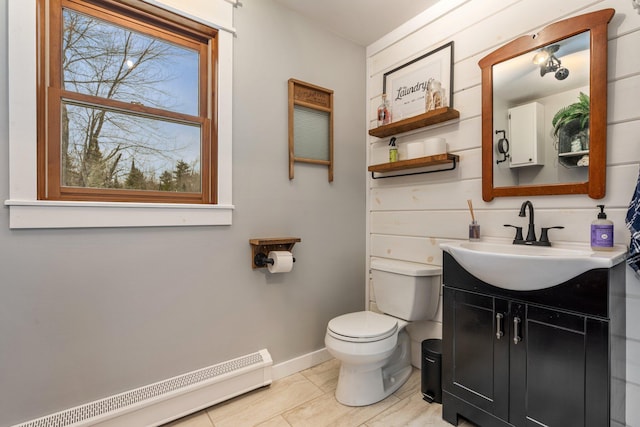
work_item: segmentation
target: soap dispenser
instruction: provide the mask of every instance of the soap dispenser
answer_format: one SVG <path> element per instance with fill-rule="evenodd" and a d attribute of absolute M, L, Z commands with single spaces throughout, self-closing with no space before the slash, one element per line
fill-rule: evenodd
<path fill-rule="evenodd" d="M 607 216 L 604 210 L 604 205 L 596 205 L 600 209 L 600 213 L 598 213 L 597 219 L 592 222 L 591 227 L 591 249 L 596 250 L 605 251 L 613 249 L 614 234 L 614 226 L 612 221 L 607 220 Z"/>

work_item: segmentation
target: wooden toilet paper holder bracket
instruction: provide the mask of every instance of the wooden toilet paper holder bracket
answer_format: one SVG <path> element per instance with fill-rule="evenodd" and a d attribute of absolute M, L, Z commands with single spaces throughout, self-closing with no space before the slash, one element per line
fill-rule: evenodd
<path fill-rule="evenodd" d="M 249 242 L 252 248 L 252 267 L 253 269 L 265 267 L 273 262 L 273 260 L 270 262 L 267 254 L 271 251 L 287 251 L 291 252 L 294 245 L 302 240 L 300 238 L 290 237 L 284 237 L 282 238 L 260 238 L 250 239 Z"/>

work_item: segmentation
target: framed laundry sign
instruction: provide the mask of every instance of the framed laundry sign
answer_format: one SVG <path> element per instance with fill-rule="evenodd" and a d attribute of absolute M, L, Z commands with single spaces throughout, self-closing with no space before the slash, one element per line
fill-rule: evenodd
<path fill-rule="evenodd" d="M 392 117 L 394 122 L 443 107 L 453 107 L 453 41 L 448 43 L 390 71 L 386 72 L 383 76 L 383 91 L 386 95 L 392 110 Z"/>

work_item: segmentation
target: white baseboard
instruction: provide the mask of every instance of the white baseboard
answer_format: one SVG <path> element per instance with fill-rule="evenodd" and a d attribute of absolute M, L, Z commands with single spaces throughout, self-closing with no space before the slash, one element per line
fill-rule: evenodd
<path fill-rule="evenodd" d="M 333 358 L 325 348 L 321 349 L 272 366 L 272 376 L 273 380 L 277 380 L 325 362 Z"/>

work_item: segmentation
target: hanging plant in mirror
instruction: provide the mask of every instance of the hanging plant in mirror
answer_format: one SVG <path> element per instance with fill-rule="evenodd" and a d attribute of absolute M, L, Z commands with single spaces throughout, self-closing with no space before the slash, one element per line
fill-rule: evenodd
<path fill-rule="evenodd" d="M 569 153 L 580 154 L 584 154 L 582 158 L 578 158 L 574 157 L 575 162 L 567 162 L 566 159 L 560 159 L 560 163 L 566 166 L 588 166 L 589 134 L 590 102 L 589 96 L 580 91 L 578 101 L 562 108 L 555 114 L 552 120 L 553 134 L 557 141 L 559 154 Z"/>

